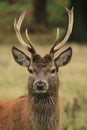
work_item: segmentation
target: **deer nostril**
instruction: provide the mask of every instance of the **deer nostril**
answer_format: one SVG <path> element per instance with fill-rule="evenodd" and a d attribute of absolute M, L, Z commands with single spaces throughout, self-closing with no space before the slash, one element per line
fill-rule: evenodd
<path fill-rule="evenodd" d="M 35 83 L 36 88 L 39 90 L 43 90 L 45 86 L 45 82 L 39 81 Z"/>

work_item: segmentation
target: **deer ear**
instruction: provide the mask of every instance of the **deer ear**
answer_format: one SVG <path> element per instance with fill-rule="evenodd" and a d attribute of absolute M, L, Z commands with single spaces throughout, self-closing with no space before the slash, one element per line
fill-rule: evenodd
<path fill-rule="evenodd" d="M 64 66 L 64 65 L 68 64 L 71 59 L 72 55 L 72 48 L 70 46 L 69 48 L 62 52 L 55 60 L 56 63 L 58 67 Z"/>
<path fill-rule="evenodd" d="M 28 67 L 29 67 L 30 63 L 30 58 L 21 51 L 15 47 L 12 48 L 12 53 L 14 58 L 17 63 L 23 66 Z"/>

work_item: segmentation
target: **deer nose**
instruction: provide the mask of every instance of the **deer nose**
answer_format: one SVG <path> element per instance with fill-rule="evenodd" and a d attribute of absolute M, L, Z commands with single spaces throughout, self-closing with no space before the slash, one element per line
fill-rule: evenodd
<path fill-rule="evenodd" d="M 45 82 L 41 81 L 37 81 L 35 84 L 37 90 L 43 90 L 45 88 L 46 84 Z"/>

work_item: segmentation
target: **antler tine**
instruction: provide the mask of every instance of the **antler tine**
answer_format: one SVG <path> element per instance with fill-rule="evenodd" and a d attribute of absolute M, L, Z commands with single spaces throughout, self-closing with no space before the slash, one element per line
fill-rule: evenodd
<path fill-rule="evenodd" d="M 52 53 L 54 53 L 54 49 L 58 41 L 59 37 L 59 28 L 57 28 L 57 32 L 55 41 L 52 47 L 51 48 L 50 53 L 54 54 Z"/>
<path fill-rule="evenodd" d="M 18 21 L 16 23 L 16 18 L 14 21 L 14 27 L 17 37 L 19 41 L 23 46 L 23 47 L 29 51 L 33 54 L 33 53 L 37 53 L 36 52 L 33 46 L 29 43 L 29 45 L 27 44 L 26 43 L 23 39 L 20 32 L 21 25 L 25 16 L 26 12 L 23 12 Z"/>
<path fill-rule="evenodd" d="M 73 6 L 71 10 L 70 10 L 67 8 L 65 8 L 68 14 L 69 19 L 68 17 L 69 20 L 68 29 L 66 34 L 64 38 L 58 45 L 59 46 L 54 46 L 53 50 L 54 51 L 49 53 L 53 53 L 53 54 L 63 47 L 66 43 L 69 38 L 72 31 L 73 25 Z M 56 48 L 55 49 L 55 47 L 56 47 Z"/>
<path fill-rule="evenodd" d="M 31 48 L 36 52 L 33 46 L 32 47 L 32 43 L 29 36 L 28 31 L 26 28 L 25 32 L 28 42 Z"/>

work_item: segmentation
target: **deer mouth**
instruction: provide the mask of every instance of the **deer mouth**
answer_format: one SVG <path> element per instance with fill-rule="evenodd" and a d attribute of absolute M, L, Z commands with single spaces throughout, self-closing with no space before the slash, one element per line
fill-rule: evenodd
<path fill-rule="evenodd" d="M 41 90 L 37 90 L 37 89 L 33 91 L 37 94 L 46 94 L 47 93 L 47 89 Z"/>

